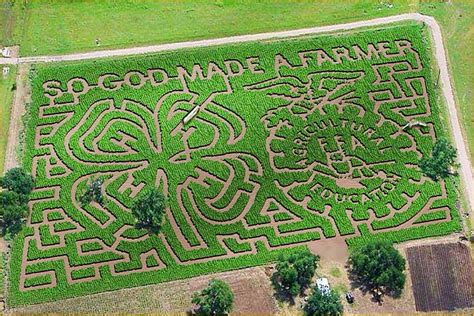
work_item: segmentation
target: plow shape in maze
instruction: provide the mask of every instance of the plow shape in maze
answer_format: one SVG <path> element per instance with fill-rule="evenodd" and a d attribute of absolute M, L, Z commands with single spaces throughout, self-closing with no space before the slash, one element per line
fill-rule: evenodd
<path fill-rule="evenodd" d="M 436 138 L 443 135 L 422 25 L 411 24 L 390 28 L 339 35 L 261 43 L 251 43 L 124 59 L 53 65 L 38 65 L 33 72 L 33 100 L 27 132 L 27 151 L 24 163 L 36 179 L 27 226 L 15 240 L 11 265 L 11 281 L 9 301 L 13 306 L 171 280 L 267 263 L 283 253 L 332 238 L 343 238 L 352 247 L 372 239 L 381 238 L 395 242 L 451 233 L 460 229 L 453 180 L 434 182 L 422 176 L 417 166 L 419 158 L 430 152 Z M 167 196 L 166 220 L 160 234 L 151 235 L 135 227 L 130 208 L 134 199 L 154 185 Z M 79 199 L 91 180 L 103 178 L 104 203 L 82 206 Z M 421 126 L 405 127 L 412 122 L 422 122 Z"/>

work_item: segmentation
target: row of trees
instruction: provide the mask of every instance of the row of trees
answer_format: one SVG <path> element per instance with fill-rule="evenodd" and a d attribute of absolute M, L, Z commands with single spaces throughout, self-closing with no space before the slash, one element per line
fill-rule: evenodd
<path fill-rule="evenodd" d="M 34 187 L 34 180 L 32 176 L 20 168 L 14 168 L 7 171 L 3 177 L 0 177 L 0 186 L 2 189 L 0 192 L 0 214 L 1 222 L 0 224 L 3 236 L 14 235 L 21 229 L 24 220 L 28 213 L 28 208 L 29 196 Z"/>
<path fill-rule="evenodd" d="M 401 295 L 405 282 L 405 260 L 395 248 L 389 242 L 377 241 L 368 244 L 352 252 L 349 259 L 350 270 L 351 276 L 363 290 L 395 296 Z M 319 262 L 319 256 L 314 255 L 308 250 L 301 250 L 279 258 L 276 266 L 276 270 L 272 277 L 272 282 L 276 290 L 278 299 L 288 300 L 293 303 L 296 296 L 304 294 L 305 290 L 310 286 Z M 340 299 L 340 294 L 331 289 L 323 292 L 314 284 L 303 308 L 307 315 L 340 315 L 343 311 L 343 306 Z"/>

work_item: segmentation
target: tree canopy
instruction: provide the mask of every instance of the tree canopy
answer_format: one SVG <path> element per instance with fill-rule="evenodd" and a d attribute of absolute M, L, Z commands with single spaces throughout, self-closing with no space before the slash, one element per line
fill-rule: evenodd
<path fill-rule="evenodd" d="M 405 282 L 405 276 L 404 272 L 406 263 L 404 258 L 400 254 L 390 243 L 381 241 L 372 242 L 361 248 L 353 252 L 350 257 L 351 271 L 358 279 L 362 284 L 370 289 L 381 289 L 385 294 L 399 295 L 403 289 Z"/>
<path fill-rule="evenodd" d="M 5 208 L 11 205 L 15 205 L 26 204 L 27 200 L 28 199 L 25 200 L 24 196 L 13 191 L 5 190 L 0 192 L 0 206 L 1 208 Z"/>
<path fill-rule="evenodd" d="M 288 255 L 280 257 L 276 265 L 276 270 L 273 277 L 273 281 L 276 288 L 291 299 L 308 287 L 315 272 L 319 260 L 319 256 L 314 255 L 308 250 L 299 250 L 301 251 L 296 251 Z"/>
<path fill-rule="evenodd" d="M 80 200 L 81 204 L 83 207 L 89 204 L 93 201 L 98 202 L 96 203 L 102 204 L 103 202 L 102 187 L 103 181 L 102 177 L 97 179 L 93 180 L 87 187 L 86 191 L 81 195 Z"/>
<path fill-rule="evenodd" d="M 0 178 L 0 187 L 26 196 L 30 194 L 30 193 L 34 187 L 34 180 L 32 176 L 24 171 L 22 168 L 13 168 L 8 170 L 4 176 Z"/>
<path fill-rule="evenodd" d="M 34 180 L 32 176 L 20 168 L 14 168 L 7 171 L 4 177 L 0 177 L 0 187 L 4 188 L 0 193 L 0 213 L 2 234 L 8 233 L 13 235 L 19 231 L 28 212 L 28 207 L 29 195 L 34 187 Z"/>
<path fill-rule="evenodd" d="M 0 209 L 0 214 L 2 217 L 2 227 L 4 231 L 14 234 L 20 230 L 23 223 L 24 219 L 28 212 L 28 206 L 25 204 L 13 204 L 15 205 L 10 205 L 4 208 Z"/>
<path fill-rule="evenodd" d="M 137 226 L 141 228 L 146 228 L 150 230 L 155 233 L 159 232 L 163 223 L 163 218 L 165 213 L 166 205 L 166 200 L 163 194 L 156 188 L 151 188 L 142 195 L 135 200 L 132 206 L 131 210 L 137 221 Z"/>
<path fill-rule="evenodd" d="M 335 316 L 343 314 L 343 306 L 340 300 L 339 294 L 335 291 L 331 289 L 327 294 L 322 293 L 316 285 L 314 287 L 304 307 L 305 314 L 310 316 L 317 315 L 326 315 Z"/>
<path fill-rule="evenodd" d="M 452 168 L 456 165 L 455 161 L 457 154 L 456 149 L 450 144 L 448 140 L 444 138 L 441 138 L 436 141 L 432 151 L 431 156 L 423 156 L 420 161 L 419 165 L 423 173 L 434 180 L 438 180 L 440 178 L 445 178 L 453 174 Z"/>
<path fill-rule="evenodd" d="M 233 305 L 234 299 L 234 295 L 231 289 L 227 283 L 221 280 L 216 279 L 212 279 L 206 288 L 199 292 L 194 293 L 192 299 L 192 303 L 198 306 L 197 313 L 205 315 L 218 315 L 227 314 L 231 312 Z"/>

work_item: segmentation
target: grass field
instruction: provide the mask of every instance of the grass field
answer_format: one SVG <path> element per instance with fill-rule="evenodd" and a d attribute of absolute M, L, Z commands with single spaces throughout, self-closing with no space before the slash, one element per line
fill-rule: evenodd
<path fill-rule="evenodd" d="M 450 179 L 435 183 L 422 177 L 415 162 L 430 151 L 436 138 L 445 135 L 432 79 L 427 31 L 422 25 L 410 23 L 382 29 L 335 35 L 197 49 L 131 58 L 35 66 L 31 114 L 27 131 L 27 148 L 24 165 L 36 178 L 31 217 L 27 226 L 15 240 L 11 261 L 10 306 L 28 304 L 263 264 L 274 260 L 279 254 L 318 240 L 342 238 L 352 247 L 379 238 L 396 242 L 446 234 L 460 230 L 455 184 Z M 168 196 L 169 206 L 162 232 L 155 236 L 133 227 L 134 220 L 129 210 L 133 199 L 151 186 L 157 186 Z M 105 200 L 103 204 L 80 205 L 78 201 L 88 182 L 97 176 L 104 179 Z M 425 122 L 427 127 L 408 129 L 402 127 L 414 120 Z"/>
<path fill-rule="evenodd" d="M 413 1 L 401 1 L 392 7 L 379 1 L 291 1 L 282 1 L 277 3 L 271 1 L 121 1 L 112 3 L 103 1 L 78 1 L 65 3 L 64 1 L 43 1 L 28 1 L 22 13 L 16 16 L 22 27 L 14 30 L 11 34 L 12 41 L 21 43 L 22 55 L 62 54 L 71 52 L 165 43 L 252 33 L 290 29 L 326 24 L 334 24 L 349 20 L 360 20 L 405 12 L 411 10 Z M 22 1 L 16 1 L 14 8 L 22 5 Z M 96 44 L 95 39 L 100 39 L 100 48 Z"/>
<path fill-rule="evenodd" d="M 453 5 L 443 4 L 445 3 L 424 4 L 419 8 L 420 13 L 434 16 L 440 24 L 442 30 L 450 64 L 453 84 L 455 91 L 456 103 L 460 111 L 460 121 L 467 139 L 471 158 L 471 164 L 474 160 L 474 108 L 472 104 L 474 93 L 472 88 L 474 85 L 474 52 L 474 1 L 454 1 Z"/>

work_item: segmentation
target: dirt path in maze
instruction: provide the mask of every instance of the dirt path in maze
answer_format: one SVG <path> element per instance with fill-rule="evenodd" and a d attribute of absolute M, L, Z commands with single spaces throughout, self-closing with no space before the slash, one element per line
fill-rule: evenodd
<path fill-rule="evenodd" d="M 329 239 L 324 237 L 322 231 L 317 229 L 315 230 L 321 234 L 321 241 L 315 242 L 309 244 L 310 249 L 317 253 L 321 252 L 327 255 L 326 259 L 342 263 L 346 261 L 347 257 L 347 246 L 345 245 L 344 238 L 337 233 L 337 236 Z M 16 121 L 12 123 L 12 127 L 10 131 L 8 146 L 9 146 L 9 151 L 7 157 L 11 158 L 11 167 L 18 163 L 15 158 L 15 151 L 16 141 L 18 139 L 21 123 L 21 117 L 24 110 L 24 106 L 27 102 L 24 95 L 28 95 L 27 87 L 23 87 L 22 83 L 19 81 L 19 85 L 14 104 L 14 108 L 12 111 L 12 120 L 15 119 Z M 225 162 L 225 159 L 238 159 L 243 153 L 238 153 L 234 156 L 228 154 L 217 157 L 211 157 L 207 159 L 220 162 L 228 167 L 230 171 L 229 179 L 221 180 L 200 172 L 200 177 L 189 180 L 204 187 L 206 187 L 205 179 L 208 178 L 221 183 L 223 188 L 221 192 L 227 192 L 235 175 L 234 169 L 229 164 Z M 68 282 L 71 283 L 94 280 L 100 277 L 99 267 L 105 264 L 102 262 L 91 264 L 90 267 L 94 269 L 94 275 L 86 279 L 73 279 L 70 275 L 73 270 L 69 264 L 66 257 L 62 257 L 68 277 Z M 110 247 L 108 247 L 99 240 L 97 241 L 101 244 L 102 250 L 113 251 L 111 252 L 117 251 L 117 247 L 120 241 L 126 239 L 121 236 L 126 227 L 124 229 L 117 231 L 114 235 L 117 241 Z M 129 176 L 128 180 L 122 185 L 121 190 L 131 189 L 133 196 L 139 191 L 143 184 L 139 184 L 140 187 L 133 186 L 133 180 L 131 176 L 132 169 L 128 170 Z M 254 255 L 257 251 L 255 242 L 259 241 L 264 243 L 268 250 L 269 249 L 273 248 L 266 239 L 263 239 L 258 237 L 248 239 L 251 249 L 249 253 Z M 156 261 L 160 261 L 158 254 L 155 252 L 152 253 L 148 252 L 139 257 L 140 259 L 143 271 L 149 271 L 152 267 L 147 267 L 146 258 L 151 255 L 155 257 Z M 43 288 L 56 286 L 56 279 L 51 273 L 51 271 L 45 271 L 38 273 L 29 273 L 28 277 L 46 275 L 51 275 L 51 284 L 44 285 Z M 160 235 L 164 244 L 167 248 L 167 250 L 179 264 L 188 264 L 185 262 L 181 262 L 174 252 L 170 244 L 166 240 L 164 236 Z M 17 59 L 22 64 L 19 71 L 19 78 L 25 78 L 28 73 L 27 63 L 29 63 L 23 59 Z M 114 264 L 121 262 L 128 262 L 129 259 L 125 253 L 118 253 L 123 255 L 125 259 L 107 263 L 106 264 L 109 265 L 113 275 L 119 274 L 115 271 Z M 206 202 L 208 207 L 218 213 L 221 209 L 214 208 L 212 203 L 223 197 L 224 193 L 223 193 Z M 235 256 L 229 248 L 224 245 L 223 239 L 218 238 L 221 245 L 228 252 L 221 257 L 229 258 Z M 278 232 L 278 225 L 273 218 L 270 226 L 275 230 L 275 235 L 280 236 L 285 235 Z M 184 152 L 186 159 L 190 159 L 190 153 L 194 148 L 190 148 L 187 145 Z M 421 212 L 427 211 L 435 199 L 429 199 Z M 242 167 L 246 169 L 246 174 L 261 172 L 259 171 L 252 171 L 248 170 L 248 166 L 246 166 L 245 161 L 242 161 Z M 187 242 L 185 236 L 178 234 L 178 240 L 185 246 Z M 195 263 L 198 262 L 206 262 L 214 259 L 210 257 L 207 257 L 192 261 Z M 70 143 L 72 133 L 75 133 L 74 128 L 65 138 L 65 143 Z M 180 233 L 180 229 L 178 223 L 172 223 L 174 232 Z M 342 179 L 341 186 L 350 186 L 354 184 L 348 183 L 346 179 Z M 193 246 L 194 249 L 203 248 L 205 245 L 201 238 L 199 246 Z M 24 269 L 27 264 L 27 256 L 25 252 L 23 255 L 24 260 L 22 264 Z M 126 135 L 118 145 L 123 148 L 126 144 Z M 95 141 L 93 147 L 95 153 L 99 153 L 100 149 Z M 369 223 L 375 219 L 375 215 L 372 211 L 367 222 Z M 199 209 L 191 198 L 191 203 L 194 203 L 192 208 L 196 209 L 197 214 L 200 214 Z M 228 237 L 233 237 L 238 243 L 243 242 L 238 235 Z M 24 251 L 28 249 L 29 239 L 25 239 Z M 47 162 L 46 172 L 49 174 L 51 170 L 51 166 Z M 72 189 L 72 196 L 76 196 L 77 185 Z M 191 197 L 193 193 L 188 189 L 183 187 L 187 194 Z M 456 121 L 459 125 L 452 124 L 453 129 L 460 129 L 459 122 Z M 78 243 L 78 253 L 82 255 L 82 251 L 80 247 L 82 243 Z M 233 142 L 237 139 L 237 135 L 235 138 L 230 137 L 228 141 L 229 143 Z M 470 165 L 468 160 L 468 164 L 463 164 L 463 168 L 467 167 L 470 173 Z M 231 201 L 230 205 L 234 205 L 237 200 L 237 196 Z M 99 120 L 98 120 L 89 128 L 95 129 Z M 327 208 L 323 214 L 327 216 L 331 209 Z M 390 208 L 392 216 L 397 211 L 392 207 Z M 130 146 L 125 152 L 125 154 L 131 154 L 131 150 Z M 249 195 L 250 203 L 253 202 L 252 198 L 254 198 L 253 193 Z M 359 223 L 352 221 L 352 226 L 356 228 Z M 449 97 L 453 98 L 452 92 L 450 96 L 445 92 L 445 96 L 448 100 Z M 454 133 L 455 137 L 461 137 L 461 144 L 462 142 L 462 135 Z M 108 214 L 106 215 L 110 217 L 110 221 L 114 220 L 112 214 Z M 130 271 L 120 272 L 123 273 L 135 273 L 138 271 Z M 468 159 L 467 156 L 460 155 L 460 159 Z M 64 236 L 59 236 L 62 245 L 63 244 Z M 354 236 L 359 236 L 360 232 L 357 229 Z M 247 177 L 244 180 L 253 184 L 251 180 Z M 213 145 L 217 139 L 217 134 L 216 134 L 212 143 Z M 22 270 L 22 276 L 26 276 L 26 270 Z M 21 278 L 22 286 L 24 286 L 25 278 Z M 388 228 L 382 230 L 389 231 L 397 228 Z M 230 134 L 235 136 L 236 131 L 232 130 Z M 414 221 L 410 221 L 402 226 L 407 226 Z M 153 268 L 159 269 L 162 268 L 162 264 Z M 303 201 L 301 205 L 303 207 L 308 207 Z M 143 134 L 148 136 L 146 129 L 144 129 Z M 246 130 L 245 126 L 242 126 L 243 134 Z M 240 218 L 233 220 L 235 221 L 243 219 L 243 214 Z M 41 240 L 37 238 L 37 244 L 41 244 Z M 443 186 L 443 199 L 446 193 Z M 199 233 L 194 232 L 197 238 L 199 239 Z M 39 147 L 39 139 L 36 139 L 37 146 Z M 440 64 L 440 67 L 446 67 L 446 64 Z M 238 194 L 247 194 L 240 190 Z M 58 61 L 53 59 L 49 60 L 42 60 L 45 61 Z M 185 210 L 185 207 L 180 203 L 181 208 Z M 406 197 L 411 203 L 413 199 Z M 450 110 L 451 119 L 453 119 L 451 110 L 448 106 Z M 151 147 L 154 146 L 150 140 L 149 142 Z M 50 232 L 53 236 L 53 232 L 49 226 Z M 35 236 L 41 236 L 38 231 Z M 469 182 L 469 175 L 465 181 Z M 103 209 L 103 213 L 107 213 L 107 210 Z M 297 244 L 290 244 L 291 248 Z M 95 223 L 99 226 L 101 226 L 100 222 Z M 202 111 L 207 111 L 203 106 Z M 250 34 L 250 40 L 254 39 Z M 48 224 L 50 224 L 48 220 L 44 221 Z M 335 222 L 331 223 L 335 228 Z M 39 230 L 39 224 L 35 229 Z M 368 229 L 372 231 L 370 224 Z M 436 55 L 438 58 L 445 57 Z M 185 138 L 187 143 L 188 135 Z M 5 167 L 9 166 L 8 161 Z M 212 43 L 208 45 L 218 45 Z M 212 112 L 207 113 L 212 116 Z M 173 132 L 178 132 L 176 128 Z M 218 128 L 215 133 L 219 133 Z M 71 152 L 71 157 L 75 156 Z M 463 172 L 463 176 L 468 175 Z M 108 225 L 109 221 L 103 225 Z M 83 60 L 88 58 L 79 58 Z M 172 110 L 170 113 L 174 112 L 176 110 Z M 255 163 L 258 165 L 258 159 Z M 85 211 L 84 215 L 88 216 Z M 200 215 L 198 216 L 205 217 L 204 215 Z M 288 37 L 292 35 L 284 35 Z M 449 85 L 449 77 L 448 81 L 447 85 Z M 454 102 L 450 105 L 454 106 Z M 457 120 L 456 116 L 453 120 Z M 76 207 L 80 210 L 80 206 Z M 173 216 L 169 216 L 170 220 Z M 298 233 L 302 233 L 301 229 Z M 304 29 L 299 31 L 304 32 Z M 70 145 L 65 147 L 70 148 Z M 81 148 L 86 151 L 86 148 Z M 32 163 L 35 167 L 35 162 Z M 445 219 L 450 221 L 450 218 Z M 440 47 L 436 51 L 437 53 Z M 230 89 L 229 85 L 227 89 Z M 448 89 L 451 89 L 450 85 Z M 77 103 L 77 100 L 73 101 Z M 83 162 L 81 162 L 87 164 L 89 163 Z M 459 144 L 457 143 L 459 149 Z M 163 180 L 164 183 L 167 182 Z M 85 121 L 86 115 L 84 119 Z M 56 156 L 56 160 L 58 160 Z M 470 176 L 472 180 L 472 176 Z"/>
<path fill-rule="evenodd" d="M 46 56 L 11 58 L 0 58 L 0 64 L 19 64 L 43 62 L 52 62 L 93 59 L 117 56 L 124 56 L 190 48 L 221 45 L 225 44 L 290 37 L 347 30 L 384 24 L 412 20 L 423 22 L 429 26 L 433 40 L 434 53 L 440 70 L 440 80 L 447 107 L 452 133 L 458 153 L 458 158 L 461 165 L 460 172 L 466 196 L 470 205 L 469 209 L 472 223 L 474 224 L 474 215 L 472 211 L 474 204 L 474 182 L 468 150 L 465 144 L 458 116 L 448 70 L 447 60 L 440 27 L 434 18 L 416 13 L 408 13 L 399 15 L 349 23 L 278 32 L 254 34 L 214 39 L 157 45 L 151 46 L 112 50 L 97 51 L 85 53 L 56 56 Z M 14 149 L 18 133 L 18 123 L 12 123 L 10 130 L 11 137 L 9 137 L 5 168 L 16 165 Z M 19 111 L 16 101 L 11 117 Z"/>

